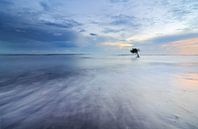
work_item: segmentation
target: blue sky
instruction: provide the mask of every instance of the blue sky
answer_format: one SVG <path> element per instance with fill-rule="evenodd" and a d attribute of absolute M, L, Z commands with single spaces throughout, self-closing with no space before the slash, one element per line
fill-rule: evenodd
<path fill-rule="evenodd" d="M 154 52 L 159 53 L 182 53 L 186 49 L 185 53 L 198 54 L 198 46 L 198 1 L 196 0 L 144 0 L 79 0 L 36 0 L 32 1 L 26 0 L 0 0 L 0 53 L 87 53 L 97 52 L 100 53 L 128 53 L 128 50 L 132 47 L 138 47 L 146 53 L 150 53 Z"/>

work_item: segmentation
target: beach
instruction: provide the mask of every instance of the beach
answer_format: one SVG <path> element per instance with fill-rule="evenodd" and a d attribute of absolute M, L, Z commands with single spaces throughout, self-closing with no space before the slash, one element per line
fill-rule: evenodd
<path fill-rule="evenodd" d="M 143 55 L 138 59 L 131 55 L 94 56 L 89 55 L 7 55 L 0 55 L 0 129 L 198 129 L 198 56 L 154 55 Z"/>

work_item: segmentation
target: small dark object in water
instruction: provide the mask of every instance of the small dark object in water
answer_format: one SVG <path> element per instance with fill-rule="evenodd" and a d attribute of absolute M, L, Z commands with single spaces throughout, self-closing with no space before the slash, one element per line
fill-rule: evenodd
<path fill-rule="evenodd" d="M 132 53 L 137 55 L 137 59 L 138 58 L 140 57 L 138 52 L 140 51 L 140 50 L 136 48 L 133 48 L 129 51 Z"/>

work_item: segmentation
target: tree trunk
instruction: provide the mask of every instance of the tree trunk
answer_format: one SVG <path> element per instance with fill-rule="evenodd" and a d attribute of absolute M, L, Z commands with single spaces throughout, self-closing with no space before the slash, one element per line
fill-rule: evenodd
<path fill-rule="evenodd" d="M 135 53 L 137 54 L 137 58 L 139 58 L 139 56 L 140 58 L 139 53 Z"/>

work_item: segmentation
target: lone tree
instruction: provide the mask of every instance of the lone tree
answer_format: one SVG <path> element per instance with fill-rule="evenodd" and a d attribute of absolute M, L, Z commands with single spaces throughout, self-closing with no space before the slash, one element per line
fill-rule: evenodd
<path fill-rule="evenodd" d="M 138 59 L 140 57 L 138 52 L 140 51 L 140 50 L 136 48 L 132 48 L 130 51 L 132 54 L 136 54 L 137 56 Z"/>

